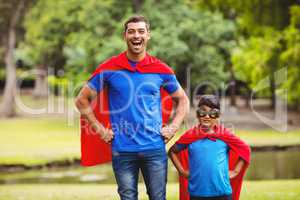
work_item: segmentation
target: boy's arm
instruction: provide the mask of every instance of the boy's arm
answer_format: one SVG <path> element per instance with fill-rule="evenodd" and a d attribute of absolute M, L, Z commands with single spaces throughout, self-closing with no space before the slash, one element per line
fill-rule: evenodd
<path fill-rule="evenodd" d="M 242 168 L 245 164 L 245 161 L 242 159 L 240 157 L 234 169 L 229 171 L 229 175 L 230 179 L 232 179 L 236 177 L 240 172 Z"/>
<path fill-rule="evenodd" d="M 178 157 L 177 154 L 181 151 L 176 148 L 176 144 L 175 144 L 169 149 L 168 154 L 168 155 L 176 168 L 180 175 L 186 178 L 190 177 L 189 176 L 189 171 L 184 169 L 180 162 Z"/>

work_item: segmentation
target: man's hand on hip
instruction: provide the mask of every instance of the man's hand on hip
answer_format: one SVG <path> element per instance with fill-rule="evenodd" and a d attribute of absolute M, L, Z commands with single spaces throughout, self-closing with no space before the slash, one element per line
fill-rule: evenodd
<path fill-rule="evenodd" d="M 96 133 L 100 135 L 101 139 L 105 140 L 103 141 L 109 144 L 112 142 L 114 135 L 114 134 L 112 130 L 108 128 L 104 128 L 100 123 L 94 123 L 92 126 L 92 127 L 95 131 Z"/>
<path fill-rule="evenodd" d="M 170 125 L 166 126 L 161 129 L 161 133 L 164 138 L 164 142 L 167 143 L 173 138 L 175 134 L 178 129 L 178 126 L 173 125 Z"/>

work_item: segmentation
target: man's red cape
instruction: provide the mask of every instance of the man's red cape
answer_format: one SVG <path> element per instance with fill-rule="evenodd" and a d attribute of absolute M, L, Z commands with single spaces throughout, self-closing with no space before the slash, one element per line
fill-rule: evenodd
<path fill-rule="evenodd" d="M 247 168 L 250 163 L 250 155 L 251 153 L 249 145 L 241 140 L 227 129 L 221 126 L 216 126 L 214 132 L 215 130 L 215 134 L 208 134 L 203 131 L 198 127 L 193 128 L 184 133 L 176 143 L 177 144 L 190 144 L 198 140 L 206 138 L 213 140 L 219 139 L 226 143 L 230 147 L 229 156 L 229 169 L 233 170 L 237 162 L 239 157 L 243 159 L 247 163 L 243 167 L 239 174 L 234 178 L 229 180 L 233 191 L 232 196 L 232 200 L 238 200 L 240 195 L 241 188 L 244 175 Z M 180 189 L 180 200 L 189 200 L 188 185 L 188 180 L 182 176 L 179 177 Z M 184 169 L 189 170 L 188 161 L 188 150 L 186 149 L 178 153 L 179 159 Z"/>
<path fill-rule="evenodd" d="M 111 153 L 111 146 L 103 141 L 98 134 L 95 133 L 86 119 L 82 116 L 80 117 L 81 137 L 81 165 L 86 166 L 92 166 L 103 163 L 110 162 L 112 158 Z M 174 74 L 173 70 L 168 66 L 156 58 L 146 54 L 145 58 L 137 64 L 134 68 L 130 65 L 126 56 L 126 51 L 110 59 L 99 65 L 92 75 L 91 78 L 100 73 L 107 70 L 110 71 L 124 70 L 135 71 L 142 73 L 151 73 L 170 74 Z M 92 108 L 97 119 L 104 127 L 111 128 L 109 113 L 108 94 L 108 88 L 104 87 L 92 103 Z M 168 93 L 161 87 L 162 118 L 163 124 L 165 124 L 168 122 L 172 109 L 172 100 Z"/>

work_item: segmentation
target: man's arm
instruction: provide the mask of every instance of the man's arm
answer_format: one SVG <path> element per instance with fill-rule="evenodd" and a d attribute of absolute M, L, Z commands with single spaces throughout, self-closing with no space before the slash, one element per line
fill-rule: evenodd
<path fill-rule="evenodd" d="M 179 86 L 178 90 L 171 94 L 172 99 L 176 102 L 175 114 L 172 122 L 167 126 L 163 127 L 161 131 L 162 135 L 165 139 L 165 143 L 166 143 L 174 136 L 176 132 L 179 128 L 189 110 L 190 105 L 189 104 L 189 100 L 183 89 L 180 87 Z"/>
<path fill-rule="evenodd" d="M 89 87 L 88 85 L 85 85 L 81 90 L 78 96 L 76 97 L 75 104 L 81 114 L 87 119 L 91 126 L 101 137 L 106 143 L 110 143 L 113 138 L 113 133 L 111 129 L 107 129 L 103 127 L 103 126 L 96 118 L 91 108 L 91 101 L 97 96 L 97 92 Z"/>
<path fill-rule="evenodd" d="M 176 145 L 174 145 L 169 149 L 168 154 L 168 155 L 173 163 L 175 167 L 180 175 L 186 178 L 188 178 L 189 175 L 189 171 L 184 169 L 180 162 L 178 157 L 177 154 L 178 152 L 179 154 L 178 148 L 177 150 Z"/>

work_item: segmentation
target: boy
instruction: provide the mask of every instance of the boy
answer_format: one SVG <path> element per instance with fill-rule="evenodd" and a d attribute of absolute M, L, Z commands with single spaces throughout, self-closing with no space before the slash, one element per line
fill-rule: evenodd
<path fill-rule="evenodd" d="M 249 146 L 223 127 L 219 125 L 220 105 L 218 98 L 213 95 L 203 95 L 200 100 L 198 105 L 197 116 L 199 125 L 187 131 L 169 150 L 169 156 L 178 171 L 180 175 L 180 200 L 186 200 L 190 198 L 192 200 L 238 200 L 241 187 L 242 178 L 250 160 L 250 150 Z"/>

